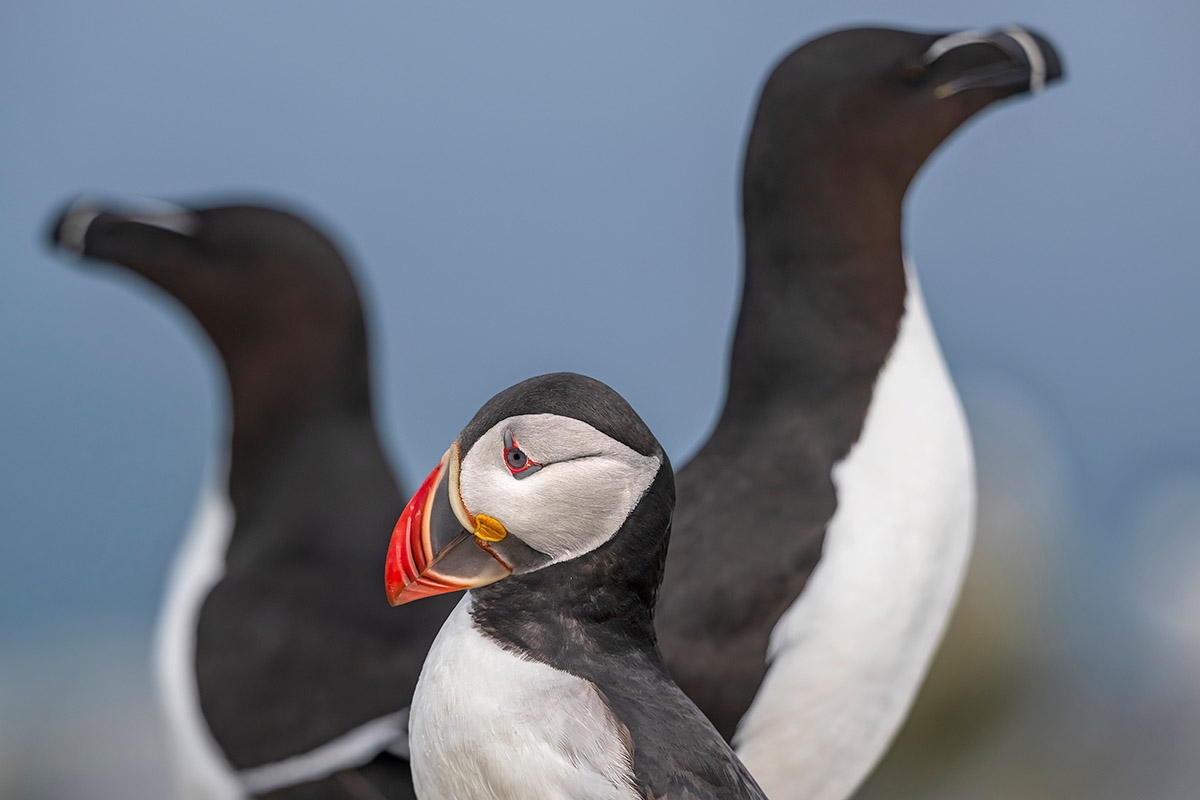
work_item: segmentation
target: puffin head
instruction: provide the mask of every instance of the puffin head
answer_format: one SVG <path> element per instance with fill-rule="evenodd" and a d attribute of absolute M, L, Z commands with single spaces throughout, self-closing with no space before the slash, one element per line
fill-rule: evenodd
<path fill-rule="evenodd" d="M 881 28 L 859 28 L 835 31 L 805 43 L 778 63 L 765 83 L 747 153 L 747 190 L 770 191 L 772 187 L 789 185 L 789 170 L 801 169 L 814 151 L 833 164 L 841 182 L 866 174 L 905 188 L 938 145 L 965 121 L 984 108 L 1007 97 L 1034 92 L 1063 77 L 1063 66 L 1055 49 L 1042 35 L 1016 26 L 997 30 L 923 33 Z"/>
<path fill-rule="evenodd" d="M 52 224 L 48 236 L 54 247 L 89 261 L 115 265 L 146 280 L 168 293 L 188 310 L 215 345 L 228 372 L 237 409 L 236 423 L 246 429 L 279 416 L 281 407 L 311 405 L 318 397 L 327 402 L 332 390 L 356 403 L 367 402 L 365 329 L 359 295 L 347 264 L 329 239 L 299 216 L 273 208 L 248 204 L 192 208 L 156 201 L 117 202 L 82 199 L 71 202 Z"/>
<path fill-rule="evenodd" d="M 556 373 L 526 380 L 494 396 L 475 415 L 413 497 L 394 528 L 386 561 L 385 580 L 388 599 L 395 606 L 423 597 L 490 584 L 514 575 L 523 575 L 587 555 L 622 537 L 650 536 L 657 541 L 635 543 L 642 550 L 664 550 L 673 498 L 673 480 L 665 453 L 645 424 L 619 394 L 601 382 L 573 373 Z M 660 525 L 632 526 L 627 523 L 653 485 L 666 488 L 657 493 L 665 512 Z"/>

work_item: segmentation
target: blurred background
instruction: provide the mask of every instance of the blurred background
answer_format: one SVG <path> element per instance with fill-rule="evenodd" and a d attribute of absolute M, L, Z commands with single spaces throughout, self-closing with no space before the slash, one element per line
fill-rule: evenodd
<path fill-rule="evenodd" d="M 1190 0 L 1141 3 L 1026 0 L 612 3 L 396 4 L 72 2 L 7 4 L 0 12 L 0 442 L 0 798 L 158 798 L 167 796 L 166 763 L 149 677 L 149 640 L 166 569 L 224 433 L 225 397 L 216 356 L 177 306 L 117 271 L 80 269 L 47 251 L 43 231 L 59 205 L 80 191 L 193 200 L 276 199 L 316 215 L 354 258 L 372 325 L 377 407 L 394 462 L 409 488 L 435 464 L 447 440 L 492 392 L 530 375 L 566 368 L 599 377 L 627 396 L 681 465 L 704 438 L 722 397 L 725 353 L 739 286 L 739 179 L 742 145 L 761 79 L 791 46 L 831 27 L 870 22 L 938 30 L 1021 21 L 1049 35 L 1065 57 L 1069 80 L 1040 96 L 1004 104 L 965 127 L 927 166 L 908 197 L 906 239 L 975 435 L 981 495 L 977 546 L 961 607 L 912 718 L 861 798 L 1194 798 L 1200 780 L 1200 341 L 1196 187 L 1200 184 L 1200 6 Z M 520 346 L 494 333 L 499 303 L 526 309 Z"/>

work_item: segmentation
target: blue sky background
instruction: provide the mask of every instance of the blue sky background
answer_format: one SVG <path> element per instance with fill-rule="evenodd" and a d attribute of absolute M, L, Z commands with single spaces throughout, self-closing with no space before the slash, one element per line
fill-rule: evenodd
<path fill-rule="evenodd" d="M 46 250 L 42 233 L 54 209 L 79 191 L 178 198 L 276 197 L 316 213 L 355 258 L 372 323 L 379 413 L 391 451 L 409 486 L 432 467 L 448 441 L 488 395 L 524 377 L 562 368 L 592 374 L 624 393 L 681 465 L 706 434 L 722 393 L 724 358 L 739 282 L 738 178 L 744 138 L 760 82 L 775 61 L 799 41 L 832 27 L 872 21 L 935 30 L 1022 21 L 1049 35 L 1064 56 L 1070 79 L 1040 97 L 1013 102 L 974 121 L 937 155 L 909 194 L 906 236 L 952 371 L 961 385 L 1000 385 L 1032 407 L 1061 453 L 1079 583 L 1099 587 L 1137 548 L 1138 500 L 1160 483 L 1200 471 L 1197 187 L 1200 183 L 1200 6 L 1184 0 L 1152 3 L 1046 1 L 663 3 L 222 3 L 122 2 L 8 3 L 0 12 L 0 442 L 0 641 L 44 641 L 93 625 L 150 626 L 165 570 L 221 435 L 224 397 L 214 355 L 182 311 L 124 274 L 76 267 Z M 516 306 L 526 321 L 516 332 L 499 311 Z M 973 424 L 987 410 L 966 395 Z"/>
<path fill-rule="evenodd" d="M 1043 402 L 1067 441 L 1093 523 L 1119 521 L 1131 491 L 1161 471 L 1195 467 L 1200 446 L 1197 297 L 1200 287 L 1194 192 L 1200 178 L 1200 58 L 1194 46 L 1200 13 L 1195 4 L 923 3 L 900 15 L 891 3 L 658 4 L 444 4 L 419 10 L 390 4 L 214 3 L 185 7 L 155 2 L 12 4 L 1 13 L 0 240 L 0 416 L 7 424 L 2 486 L 5 527 L 0 629 L 86 612 L 148 609 L 217 437 L 222 402 L 213 355 L 177 309 L 121 274 L 77 271 L 42 247 L 42 230 L 55 207 L 80 190 L 189 198 L 252 192 L 299 202 L 321 215 L 357 259 L 374 326 L 380 414 L 403 474 L 414 480 L 489 393 L 531 374 L 564 368 L 594 374 L 628 395 L 680 463 L 702 437 L 719 401 L 725 347 L 738 284 L 737 180 L 745 131 L 762 76 L 794 43 L 830 26 L 873 19 L 937 29 L 1019 20 L 1043 29 L 1060 46 L 1070 72 L 1066 85 L 977 119 L 931 162 L 910 196 L 907 235 L 952 370 L 1004 372 Z M 496 310 L 514 303 L 524 310 L 528 330 L 508 336 Z"/>

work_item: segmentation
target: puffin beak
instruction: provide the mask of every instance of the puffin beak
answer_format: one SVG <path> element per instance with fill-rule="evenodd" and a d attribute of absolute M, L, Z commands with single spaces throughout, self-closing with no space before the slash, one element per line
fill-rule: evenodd
<path fill-rule="evenodd" d="M 508 533 L 498 520 L 483 514 L 471 514 L 463 505 L 459 491 L 459 450 L 456 443 L 446 453 L 439 464 L 417 491 L 397 522 L 392 535 L 385 567 L 385 584 L 389 602 L 394 606 L 425 597 L 486 585 L 510 576 L 512 569 L 491 547 L 491 543 L 501 541 Z"/>

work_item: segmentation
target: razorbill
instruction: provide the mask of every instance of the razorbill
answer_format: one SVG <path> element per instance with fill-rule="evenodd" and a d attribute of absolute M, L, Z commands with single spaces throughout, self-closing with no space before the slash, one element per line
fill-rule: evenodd
<path fill-rule="evenodd" d="M 446 600 L 393 613 L 372 588 L 378 575 L 378 529 L 393 523 L 405 502 L 383 451 L 373 418 L 366 327 L 355 281 L 339 250 L 307 221 L 279 209 L 245 205 L 197 209 L 142 203 L 121 205 L 80 201 L 69 207 L 52 227 L 53 242 L 88 259 L 116 264 L 169 293 L 201 325 L 225 368 L 231 412 L 221 475 L 213 480 L 169 577 L 158 632 L 156 669 L 183 797 L 356 797 L 367 788 L 390 797 L 413 797 L 407 763 L 406 712 L 425 654 L 454 603 Z"/>
<path fill-rule="evenodd" d="M 677 544 L 670 550 L 657 619 L 660 644 L 673 677 L 735 747 L 768 796 L 778 799 L 841 800 L 850 795 L 884 753 L 914 698 L 951 612 L 966 567 L 974 519 L 973 463 L 967 426 L 902 243 L 902 209 L 908 185 L 935 149 L 964 122 L 999 100 L 1036 91 L 1063 75 L 1059 57 L 1044 37 L 1016 27 L 991 32 L 921 33 L 876 28 L 844 30 L 809 41 L 782 60 L 765 82 L 746 148 L 743 180 L 744 290 L 733 342 L 725 407 L 709 440 L 678 475 Z"/>

